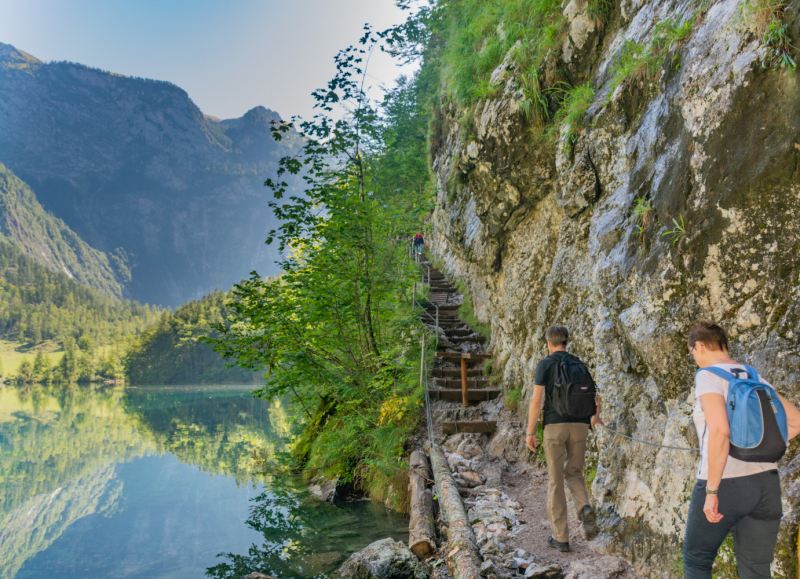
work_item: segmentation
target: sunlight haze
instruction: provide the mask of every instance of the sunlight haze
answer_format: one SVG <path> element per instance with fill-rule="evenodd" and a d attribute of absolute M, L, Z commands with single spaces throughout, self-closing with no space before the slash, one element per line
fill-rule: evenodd
<path fill-rule="evenodd" d="M 284 119 L 294 115 L 310 116 L 313 104 L 310 92 L 324 85 L 334 74 L 333 58 L 338 51 L 357 41 L 366 22 L 378 31 L 403 21 L 406 15 L 390 0 L 239 0 L 225 4 L 208 0 L 141 1 L 134 2 L 87 0 L 64 2 L 57 0 L 0 0 L 0 40 L 45 61 L 70 61 L 125 75 L 170 81 L 184 89 L 205 114 L 221 118 L 239 117 L 258 104 L 277 111 Z M 394 81 L 403 71 L 385 54 L 376 54 L 370 65 L 371 81 L 374 87 Z M 375 89 L 370 93 L 375 99 L 380 95 Z"/>

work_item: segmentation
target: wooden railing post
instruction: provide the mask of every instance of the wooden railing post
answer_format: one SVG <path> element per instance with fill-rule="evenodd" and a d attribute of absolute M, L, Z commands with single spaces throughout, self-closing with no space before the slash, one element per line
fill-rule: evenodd
<path fill-rule="evenodd" d="M 461 371 L 462 391 L 462 395 L 463 407 L 468 407 L 469 403 L 468 387 L 467 378 L 467 360 L 462 357 L 460 361 L 461 363 Z"/>

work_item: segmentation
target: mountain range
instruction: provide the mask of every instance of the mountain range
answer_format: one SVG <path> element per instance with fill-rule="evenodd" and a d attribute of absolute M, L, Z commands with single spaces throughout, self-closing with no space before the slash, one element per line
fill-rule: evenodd
<path fill-rule="evenodd" d="M 278 143 L 271 138 L 270 123 L 281 119 L 276 112 L 256 106 L 240 118 L 221 120 L 203 114 L 185 91 L 168 82 L 132 78 L 68 62 L 43 62 L 13 46 L 0 43 L 0 162 L 7 168 L 0 170 L 0 199 L 26 199 L 28 213 L 11 215 L 7 201 L 0 216 L 0 234 L 26 248 L 26 252 L 55 269 L 63 270 L 108 294 L 171 307 L 199 297 L 217 287 L 226 289 L 255 270 L 264 275 L 276 274 L 277 249 L 263 244 L 268 231 L 277 225 L 268 203 L 272 198 L 262 183 L 275 172 L 279 158 L 297 149 L 301 138 L 292 131 Z M 290 180 L 290 194 L 301 191 L 301 179 Z M 71 242 L 54 243 L 51 230 Z"/>

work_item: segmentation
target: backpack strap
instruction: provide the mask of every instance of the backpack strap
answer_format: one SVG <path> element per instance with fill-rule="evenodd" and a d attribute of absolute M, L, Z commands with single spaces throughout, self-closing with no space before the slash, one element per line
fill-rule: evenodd
<path fill-rule="evenodd" d="M 703 371 L 708 371 L 725 380 L 729 382 L 738 378 L 728 371 L 716 367 L 710 366 L 708 367 L 700 368 L 696 371 L 695 376 Z"/>
<path fill-rule="evenodd" d="M 748 374 L 751 380 L 760 381 L 759 375 L 758 374 L 756 370 L 752 367 L 747 365 L 743 365 Z"/>

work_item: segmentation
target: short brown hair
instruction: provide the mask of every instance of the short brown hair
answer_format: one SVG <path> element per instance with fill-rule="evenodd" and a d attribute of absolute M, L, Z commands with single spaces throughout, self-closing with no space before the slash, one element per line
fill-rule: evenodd
<path fill-rule="evenodd" d="M 545 335 L 546 340 L 550 341 L 553 346 L 566 346 L 569 338 L 569 331 L 564 325 L 554 325 L 547 328 Z"/>
<path fill-rule="evenodd" d="M 701 320 L 696 323 L 690 332 L 688 338 L 688 344 L 690 348 L 694 348 L 696 342 L 701 341 L 705 346 L 711 350 L 728 350 L 728 344 L 727 337 L 723 328 L 715 322 L 708 320 Z"/>

